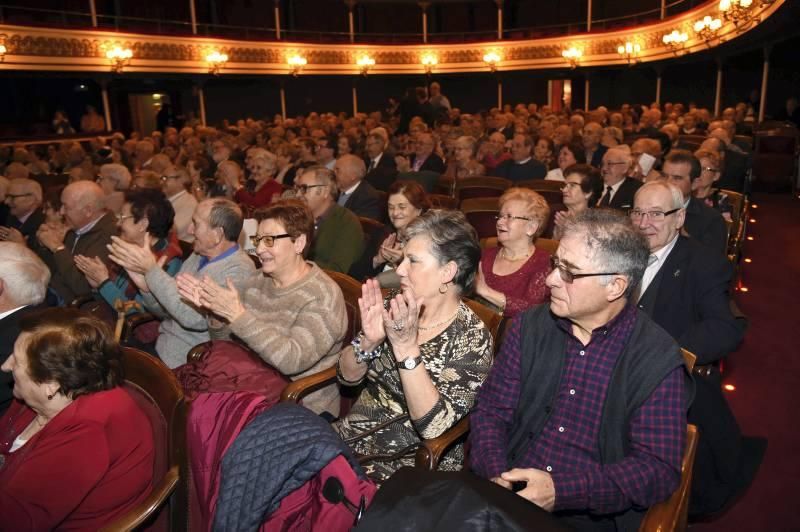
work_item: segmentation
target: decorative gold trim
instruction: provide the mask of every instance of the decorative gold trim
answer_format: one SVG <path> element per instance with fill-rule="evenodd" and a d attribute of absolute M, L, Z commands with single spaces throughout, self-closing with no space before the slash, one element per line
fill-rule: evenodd
<path fill-rule="evenodd" d="M 221 75 L 234 74 L 288 74 L 287 59 L 298 54 L 308 59 L 302 75 L 327 74 L 356 75 L 362 72 L 357 63 L 358 58 L 367 55 L 375 59 L 375 65 L 369 68 L 369 74 L 420 74 L 420 57 L 434 52 L 438 60 L 435 69 L 437 73 L 460 72 L 487 72 L 489 68 L 482 58 L 491 50 L 502 58 L 496 65 L 497 71 L 569 68 L 561 54 L 564 49 L 574 47 L 583 51 L 578 68 L 627 64 L 617 52 L 618 46 L 628 41 L 640 43 L 642 48 L 639 61 L 643 63 L 674 58 L 674 49 L 663 42 L 663 36 L 677 29 L 691 36 L 682 49 L 683 54 L 699 52 L 742 35 L 776 12 L 786 0 L 779 0 L 753 8 L 755 23 L 743 29 L 727 21 L 712 43 L 705 43 L 692 29 L 695 21 L 707 15 L 719 17 L 718 1 L 711 0 L 699 7 L 674 17 L 636 28 L 610 32 L 582 34 L 557 38 L 461 44 L 433 45 L 429 44 L 384 46 L 354 45 L 322 45 L 280 41 L 274 42 L 239 41 L 191 37 L 156 36 L 98 31 L 72 30 L 0 25 L 0 33 L 5 34 L 6 54 L 0 70 L 46 70 L 107 72 L 110 66 L 103 52 L 111 44 L 133 49 L 133 57 L 123 72 L 184 73 L 207 74 L 210 68 L 204 57 L 208 49 L 217 50 L 229 58 Z"/>

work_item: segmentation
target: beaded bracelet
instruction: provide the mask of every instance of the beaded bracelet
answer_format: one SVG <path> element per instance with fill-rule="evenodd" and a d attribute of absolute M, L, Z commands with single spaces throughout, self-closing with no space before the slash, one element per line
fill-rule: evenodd
<path fill-rule="evenodd" d="M 362 364 L 380 357 L 381 353 L 378 345 L 374 351 L 364 351 L 361 347 L 361 341 L 364 337 L 363 331 L 358 332 L 360 333 L 351 341 L 352 348 L 353 347 L 357 363 Z"/>

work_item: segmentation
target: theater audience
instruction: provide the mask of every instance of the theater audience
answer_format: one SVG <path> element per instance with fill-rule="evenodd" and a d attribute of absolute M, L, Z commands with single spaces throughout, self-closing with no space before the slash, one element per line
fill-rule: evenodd
<path fill-rule="evenodd" d="M 16 242 L 22 244 L 26 244 L 31 240 L 35 241 L 35 235 L 46 218 L 42 208 L 42 187 L 38 182 L 31 179 L 15 179 L 9 183 L 8 190 L 5 195 L 5 203 L 9 209 L 9 214 L 6 221 L 7 226 L 0 226 L 0 240 Z"/>
<path fill-rule="evenodd" d="M 497 218 L 497 245 L 483 251 L 476 281 L 475 293 L 502 312 L 505 317 L 513 317 L 526 309 L 544 302 L 548 299 L 549 293 L 544 281 L 550 269 L 550 253 L 535 246 L 535 240 L 545 229 L 549 219 L 550 209 L 545 199 L 534 191 L 525 188 L 511 187 L 499 199 L 499 214 Z"/>
<path fill-rule="evenodd" d="M 501 133 L 495 132 L 489 135 L 488 141 L 483 143 L 481 147 L 483 153 L 480 162 L 490 174 L 504 161 L 511 159 L 511 153 L 505 149 L 506 141 L 505 136 Z"/>
<path fill-rule="evenodd" d="M 241 205 L 252 209 L 268 205 L 282 194 L 283 188 L 275 179 L 278 169 L 276 156 L 268 151 L 259 149 L 259 153 L 253 157 L 249 166 L 251 172 L 250 177 L 243 186 L 236 176 L 237 181 L 227 180 L 226 183 L 233 192 L 233 199 Z M 232 174 L 226 174 L 227 178 Z"/>
<path fill-rule="evenodd" d="M 252 238 L 262 265 L 261 270 L 242 283 L 238 289 L 229 281 L 221 285 L 210 279 L 183 273 L 177 278 L 179 293 L 199 308 L 207 309 L 219 319 L 213 321 L 209 330 L 212 339 L 238 338 L 254 350 L 265 362 L 293 380 L 319 372 L 335 365 L 347 325 L 347 315 L 341 290 L 318 266 L 304 258 L 309 249 L 314 230 L 313 216 L 307 206 L 299 200 L 289 199 L 278 202 L 258 213 L 259 220 L 258 231 Z M 339 413 L 339 394 L 336 385 L 331 385 L 304 398 L 304 405 L 317 413 L 327 412 L 336 418 Z"/>
<path fill-rule="evenodd" d="M 601 171 L 601 175 L 603 179 L 604 192 L 597 204 L 600 207 L 604 207 L 626 211 L 632 207 L 634 193 L 641 185 L 641 181 L 627 177 L 633 162 L 631 153 L 627 146 L 620 146 L 608 150 L 604 156 Z"/>
<path fill-rule="evenodd" d="M 336 202 L 338 187 L 333 172 L 321 166 L 307 168 L 296 180 L 294 189 L 297 197 L 305 201 L 315 218 L 315 232 L 309 257 L 321 268 L 346 273 L 361 255 L 364 249 L 364 239 L 362 227 L 356 215 Z"/>
<path fill-rule="evenodd" d="M 543 164 L 548 171 L 552 169 L 554 161 L 555 145 L 552 139 L 547 137 L 542 137 L 540 136 L 535 143 L 533 151 L 533 158 Z"/>
<path fill-rule="evenodd" d="M 179 297 L 176 282 L 159 264 L 159 260 L 149 245 L 133 244 L 114 236 L 110 249 L 110 259 L 125 270 L 140 292 L 146 309 L 162 319 L 157 340 L 154 346 L 139 346 L 157 354 L 169 367 L 174 368 L 185 363 L 187 351 L 196 345 L 209 340 L 208 325 L 208 316 L 200 309 Z M 221 284 L 231 282 L 238 287 L 250 276 L 254 269 L 252 260 L 239 248 L 238 241 L 243 221 L 241 208 L 231 201 L 220 198 L 212 198 L 198 204 L 188 230 L 194 237 L 194 251 L 181 267 L 179 273 L 206 276 Z"/>
<path fill-rule="evenodd" d="M 431 210 L 419 217 L 405 228 L 405 257 L 396 270 L 401 279 L 402 293 L 390 299 L 385 310 L 378 282 L 369 279 L 364 285 L 359 305 L 363 330 L 352 345 L 342 351 L 337 366 L 338 381 L 347 387 L 364 385 L 364 389 L 346 417 L 332 425 L 358 455 L 373 456 L 364 466 L 371 477 L 379 482 L 384 481 L 399 468 L 414 463 L 413 451 L 422 439 L 436 438 L 451 427 L 470 411 L 476 391 L 487 375 L 492 362 L 493 341 L 483 322 L 461 300 L 462 295 L 471 291 L 480 256 L 480 249 L 475 231 L 460 212 Z M 457 445 L 444 455 L 438 468 L 446 470 L 460 469 L 463 461 L 463 446 Z M 389 455 L 385 459 L 373 455 Z"/>
<path fill-rule="evenodd" d="M 395 157 L 395 160 L 398 172 L 417 172 L 428 171 L 440 174 L 444 173 L 446 169 L 444 160 L 435 153 L 436 143 L 432 134 L 428 133 L 419 133 L 414 143 L 415 151 L 407 158 L 399 155 Z"/>
<path fill-rule="evenodd" d="M 101 165 L 97 178 L 97 182 L 101 187 L 105 195 L 105 208 L 111 213 L 115 214 L 119 213 L 124 202 L 124 194 L 131 186 L 131 175 L 128 169 L 124 165 L 112 163 Z"/>
<path fill-rule="evenodd" d="M 699 178 L 693 181 L 692 186 L 692 195 L 701 200 L 708 206 L 717 210 L 727 222 L 732 222 L 733 206 L 728 195 L 715 185 L 721 177 L 721 161 L 717 152 L 698 150 L 693 155 L 700 161 L 701 169 L 701 173 Z"/>
<path fill-rule="evenodd" d="M 50 309 L 22 317 L 13 354 L 2 364 L 2 371 L 13 373 L 15 401 L 0 421 L 3 437 L 0 443 L 3 466 L 0 470 L 0 513 L 4 523 L 20 530 L 83 529 L 99 530 L 124 515 L 145 499 L 151 490 L 155 455 L 153 429 L 147 417 L 123 385 L 122 353 L 110 330 L 99 320 L 71 309 Z"/>
<path fill-rule="evenodd" d="M 551 293 L 550 304 L 531 308 L 512 321 L 492 371 L 479 391 L 476 406 L 470 416 L 470 469 L 550 512 L 564 524 L 580 530 L 614 529 L 637 530 L 645 509 L 669 497 L 679 484 L 686 433 L 686 411 L 690 396 L 690 381 L 676 342 L 644 316 L 630 301 L 648 261 L 648 244 L 624 216 L 608 209 L 588 209 L 567 223 L 546 282 Z"/>
<path fill-rule="evenodd" d="M 501 163 L 497 166 L 492 175 L 505 178 L 515 182 L 534 179 L 542 179 L 547 175 L 547 170 L 544 164 L 534 158 L 532 153 L 533 149 L 533 141 L 530 136 L 517 134 L 513 136 L 511 146 L 511 152 L 512 158 Z"/>
<path fill-rule="evenodd" d="M 556 212 L 554 216 L 554 226 L 553 237 L 559 241 L 561 237 L 563 229 L 567 222 L 580 213 L 590 208 L 595 207 L 602 193 L 603 183 L 598 170 L 590 165 L 582 164 L 577 164 L 569 167 L 565 170 L 566 175 L 564 185 L 562 189 L 562 202 L 567 210 Z"/>
<path fill-rule="evenodd" d="M 57 295 L 61 304 L 68 304 L 76 298 L 91 293 L 91 287 L 83 274 L 74 263 L 74 256 L 79 255 L 98 258 L 104 262 L 108 255 L 107 245 L 110 241 L 112 235 L 116 234 L 116 225 L 113 215 L 104 210 L 104 193 L 97 183 L 89 181 L 78 181 L 65 187 L 61 196 L 61 212 L 65 223 L 63 227 L 43 223 L 35 235 L 39 244 L 34 249 L 48 266 L 51 272 L 51 288 Z"/>
<path fill-rule="evenodd" d="M 365 163 L 367 167 L 367 172 L 365 179 L 375 188 L 382 191 L 388 191 L 390 185 L 397 178 L 397 170 L 395 158 L 390 155 L 387 150 L 388 144 L 388 138 L 379 132 L 375 131 L 370 133 L 366 140 L 366 152 Z"/>
<path fill-rule="evenodd" d="M 477 142 L 475 138 L 470 136 L 461 136 L 456 139 L 454 146 L 454 155 L 452 160 L 448 162 L 448 166 L 445 173 L 446 176 L 452 179 L 457 180 L 469 177 L 481 176 L 485 175 L 485 169 L 483 165 L 478 162 L 476 158 L 477 152 Z"/>
<path fill-rule="evenodd" d="M 187 191 L 187 187 L 190 186 L 190 178 L 188 172 L 184 169 L 170 166 L 161 178 L 162 184 L 161 186 L 164 194 L 173 206 L 174 214 L 174 228 L 178 239 L 187 242 L 193 242 L 195 237 L 189 230 L 190 225 L 198 203 L 195 197 Z"/>

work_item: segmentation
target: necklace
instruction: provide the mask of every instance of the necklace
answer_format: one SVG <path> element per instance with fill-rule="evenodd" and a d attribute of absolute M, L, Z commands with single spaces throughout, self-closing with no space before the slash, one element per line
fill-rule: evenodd
<path fill-rule="evenodd" d="M 429 326 L 425 327 L 421 326 L 418 326 L 418 330 L 423 331 L 427 331 L 435 329 L 452 321 L 457 317 L 459 310 L 458 308 L 455 314 L 449 318 L 436 324 Z"/>
<path fill-rule="evenodd" d="M 510 262 L 517 262 L 526 259 L 532 255 L 533 251 L 529 251 L 523 255 L 519 257 L 513 258 L 508 257 L 507 248 L 503 247 L 501 250 L 502 257 L 506 260 Z"/>

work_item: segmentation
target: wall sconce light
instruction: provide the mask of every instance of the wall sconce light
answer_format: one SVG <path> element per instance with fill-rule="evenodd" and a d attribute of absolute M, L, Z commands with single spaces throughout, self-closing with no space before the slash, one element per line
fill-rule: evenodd
<path fill-rule="evenodd" d="M 438 60 L 437 56 L 431 53 L 429 53 L 422 56 L 421 61 L 426 74 L 429 75 L 431 74 L 434 67 L 438 64 Z"/>
<path fill-rule="evenodd" d="M 376 63 L 375 59 L 367 55 L 363 55 L 357 59 L 357 65 L 360 71 L 363 76 L 367 76 L 369 71 Z"/>
<path fill-rule="evenodd" d="M 228 61 L 229 56 L 216 50 L 213 50 L 206 55 L 205 59 L 208 64 L 209 69 L 209 73 L 215 75 L 219 75 L 220 71 Z"/>
<path fill-rule="evenodd" d="M 307 60 L 305 57 L 298 55 L 293 55 L 286 60 L 291 70 L 292 76 L 297 77 L 301 73 L 303 69 L 307 64 Z"/>
<path fill-rule="evenodd" d="M 118 45 L 116 45 L 106 51 L 106 57 L 111 63 L 111 70 L 116 73 L 121 73 L 124 67 L 128 65 L 133 56 L 133 51 L 129 48 L 123 48 Z"/>
<path fill-rule="evenodd" d="M 496 52 L 488 52 L 483 56 L 483 60 L 489 67 L 492 72 L 496 72 L 498 63 L 500 62 L 501 58 Z"/>
<path fill-rule="evenodd" d="M 715 38 L 722 26 L 722 22 L 720 19 L 709 16 L 705 16 L 704 18 L 695 22 L 693 28 L 699 37 L 708 43 Z"/>
<path fill-rule="evenodd" d="M 4 44 L 0 44 L 0 61 L 1 63 L 4 59 L 7 52 L 7 49 L 5 45 Z"/>
<path fill-rule="evenodd" d="M 562 51 L 562 56 L 570 65 L 573 70 L 578 66 L 580 59 L 582 56 L 582 51 L 574 47 L 571 47 Z"/>
<path fill-rule="evenodd" d="M 720 0 L 719 5 L 719 9 L 724 19 L 733 23 L 737 28 L 750 23 L 753 19 L 751 11 L 753 4 L 753 0 Z"/>
<path fill-rule="evenodd" d="M 686 32 L 682 32 L 676 29 L 671 32 L 672 33 L 665 34 L 662 38 L 663 43 L 670 48 L 677 54 L 680 49 L 684 48 L 688 39 L 688 35 Z"/>
<path fill-rule="evenodd" d="M 624 44 L 625 45 L 620 45 L 617 50 L 618 54 L 624 59 L 626 60 L 629 66 L 634 62 L 639 62 L 639 57 L 641 54 L 641 45 L 638 43 L 632 43 L 629 41 Z"/>

